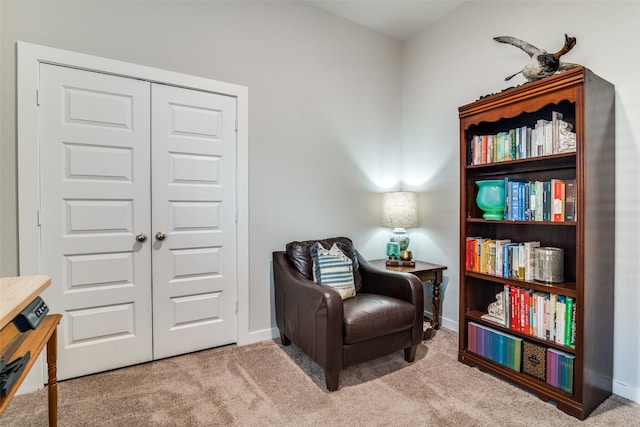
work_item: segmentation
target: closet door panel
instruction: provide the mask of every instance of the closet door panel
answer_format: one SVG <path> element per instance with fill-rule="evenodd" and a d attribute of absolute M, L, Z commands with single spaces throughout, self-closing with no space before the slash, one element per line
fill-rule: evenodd
<path fill-rule="evenodd" d="M 41 63 L 40 70 L 39 109 L 40 221 L 42 273 L 52 276 L 52 285 L 43 295 L 52 312 L 63 313 L 59 334 L 58 379 L 64 379 L 151 360 L 151 242 L 138 242 L 136 236 L 140 233 L 150 233 L 150 115 L 149 108 L 150 84 L 142 81 Z"/>
<path fill-rule="evenodd" d="M 159 358 L 236 342 L 236 288 L 236 100 L 232 97 L 162 85 L 152 85 L 152 149 L 153 263 L 154 357 Z"/>

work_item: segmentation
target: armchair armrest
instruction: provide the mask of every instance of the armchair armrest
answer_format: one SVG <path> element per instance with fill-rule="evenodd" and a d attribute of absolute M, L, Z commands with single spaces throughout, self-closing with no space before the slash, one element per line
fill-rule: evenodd
<path fill-rule="evenodd" d="M 367 261 L 358 253 L 358 259 L 363 285 L 362 291 L 365 292 L 380 294 L 400 299 L 409 302 L 415 306 L 417 315 L 412 330 L 412 343 L 417 344 L 422 340 L 423 336 L 424 291 L 423 285 L 418 277 L 409 273 L 405 273 L 380 269 Z"/>
<path fill-rule="evenodd" d="M 358 258 L 361 274 L 363 278 L 363 291 L 365 292 L 381 294 L 403 300 L 411 303 L 415 305 L 420 305 L 419 309 L 422 311 L 424 307 L 424 291 L 422 283 L 417 276 L 412 274 L 380 269 L 367 261 L 358 253 Z"/>
<path fill-rule="evenodd" d="M 273 260 L 276 318 L 276 322 L 281 334 L 283 334 L 327 371 L 332 372 L 339 372 L 342 367 L 343 319 L 343 302 L 338 292 L 329 287 L 319 285 L 300 274 L 285 251 L 273 252 Z"/>

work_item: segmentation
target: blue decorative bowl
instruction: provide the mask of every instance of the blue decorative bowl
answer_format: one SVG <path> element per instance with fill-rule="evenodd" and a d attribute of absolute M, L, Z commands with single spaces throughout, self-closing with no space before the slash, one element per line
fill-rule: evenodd
<path fill-rule="evenodd" d="M 476 202 L 479 208 L 484 211 L 483 218 L 489 220 L 500 220 L 504 219 L 503 211 L 504 212 L 505 197 L 504 180 L 483 180 L 475 182 L 480 187 L 476 198 Z"/>

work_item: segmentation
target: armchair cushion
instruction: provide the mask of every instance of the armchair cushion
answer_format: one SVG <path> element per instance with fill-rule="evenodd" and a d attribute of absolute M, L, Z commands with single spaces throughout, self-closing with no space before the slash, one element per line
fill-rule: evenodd
<path fill-rule="evenodd" d="M 286 252 L 299 273 L 309 280 L 313 280 L 313 262 L 311 258 L 310 251 L 311 246 L 319 242 L 325 247 L 331 247 L 336 242 L 339 248 L 353 260 L 353 266 L 354 284 L 357 293 L 362 287 L 362 278 L 360 273 L 359 264 L 356 251 L 351 240 L 346 237 L 336 237 L 318 240 L 298 241 L 289 242 L 286 246 Z"/>
<path fill-rule="evenodd" d="M 338 248 L 338 243 L 336 243 L 329 249 L 324 248 L 320 242 L 316 242 L 310 249 L 310 253 L 313 263 L 313 280 L 321 285 L 333 287 L 340 295 L 343 300 L 354 297 L 356 295 L 354 283 L 353 268 L 353 261 Z"/>
<path fill-rule="evenodd" d="M 353 344 L 411 328 L 415 320 L 416 309 L 413 304 L 399 299 L 378 294 L 360 293 L 354 298 L 344 301 L 344 334 L 343 339 L 345 344 Z"/>

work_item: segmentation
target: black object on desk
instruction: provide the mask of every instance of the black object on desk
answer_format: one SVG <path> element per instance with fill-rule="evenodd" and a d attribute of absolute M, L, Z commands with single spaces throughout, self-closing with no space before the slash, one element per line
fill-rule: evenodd
<path fill-rule="evenodd" d="M 18 377 L 25 367 L 30 358 L 30 351 L 26 351 L 28 352 L 23 356 L 6 365 L 0 373 L 0 396 L 3 397 L 7 396 L 7 395 L 18 378 Z"/>
<path fill-rule="evenodd" d="M 13 323 L 20 332 L 25 332 L 32 329 L 35 329 L 45 317 L 49 311 L 48 307 L 41 297 L 38 296 L 13 319 Z"/>

